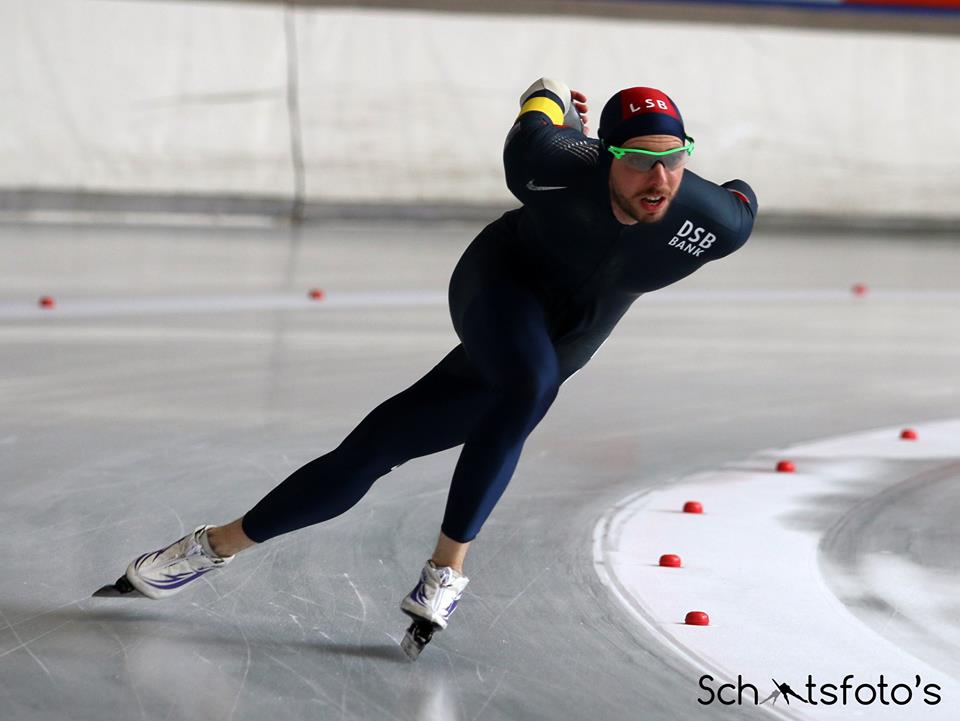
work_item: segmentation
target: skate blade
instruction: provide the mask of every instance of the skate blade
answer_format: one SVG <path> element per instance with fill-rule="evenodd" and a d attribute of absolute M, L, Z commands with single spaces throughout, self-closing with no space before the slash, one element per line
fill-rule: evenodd
<path fill-rule="evenodd" d="M 414 640 L 408 632 L 404 637 L 400 645 L 403 652 L 410 661 L 416 661 L 424 647 Z"/>
<path fill-rule="evenodd" d="M 435 632 L 439 630 L 439 626 L 423 619 L 418 618 L 411 623 L 400 644 L 402 650 L 410 661 L 415 661 L 419 656 L 425 647 L 431 640 Z"/>
<path fill-rule="evenodd" d="M 134 588 L 125 575 L 119 578 L 114 584 L 109 584 L 102 587 L 92 594 L 92 597 L 116 597 L 139 598 L 146 598 L 146 596 Z"/>

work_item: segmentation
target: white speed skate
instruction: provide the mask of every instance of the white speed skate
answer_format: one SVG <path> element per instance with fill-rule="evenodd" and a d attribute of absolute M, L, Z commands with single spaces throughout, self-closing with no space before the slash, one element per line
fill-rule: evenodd
<path fill-rule="evenodd" d="M 221 568 L 230 562 L 235 556 L 223 557 L 217 556 L 210 547 L 206 535 L 210 525 L 204 525 L 166 547 L 140 556 L 130 563 L 125 574 L 114 583 L 103 587 L 92 595 L 101 597 L 142 596 L 156 600 L 166 598 L 182 591 L 190 584 L 213 570 Z"/>
<path fill-rule="evenodd" d="M 415 660 L 437 630 L 441 630 L 447 627 L 450 616 L 456 608 L 469 579 L 450 567 L 438 567 L 432 560 L 428 560 L 423 568 L 419 582 L 415 587 L 400 603 L 401 610 L 413 619 L 413 623 L 409 627 L 401 644 L 403 650 L 411 660 Z"/>

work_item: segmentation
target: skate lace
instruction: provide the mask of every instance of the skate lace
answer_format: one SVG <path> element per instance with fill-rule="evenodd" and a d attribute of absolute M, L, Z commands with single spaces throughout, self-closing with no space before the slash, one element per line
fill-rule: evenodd
<path fill-rule="evenodd" d="M 185 548 L 178 549 L 179 551 L 167 559 L 160 570 L 165 571 L 180 564 L 185 563 L 188 567 L 194 571 L 198 571 L 210 568 L 216 564 L 214 560 L 209 558 L 204 554 L 201 546 L 192 540 L 187 543 Z"/>

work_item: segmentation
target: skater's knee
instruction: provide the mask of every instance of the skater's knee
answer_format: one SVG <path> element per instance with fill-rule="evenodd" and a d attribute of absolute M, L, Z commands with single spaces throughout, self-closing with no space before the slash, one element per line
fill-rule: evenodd
<path fill-rule="evenodd" d="M 373 439 L 361 440 L 362 439 L 345 440 L 328 454 L 331 461 L 326 476 L 332 472 L 341 478 L 363 479 L 370 485 L 379 478 L 388 473 L 409 459 L 404 457 L 399 449 L 393 448 L 389 438 L 384 438 L 379 442 Z"/>
<path fill-rule="evenodd" d="M 372 474 L 379 476 L 407 459 L 403 458 L 399 448 L 396 449 L 398 433 L 389 423 L 388 413 L 383 409 L 379 408 L 374 410 L 328 454 L 331 463 L 338 468 L 367 475 Z"/>
<path fill-rule="evenodd" d="M 536 365 L 527 365 L 521 364 L 512 369 L 509 374 L 504 377 L 499 385 L 500 392 L 512 402 L 520 404 L 531 412 L 548 407 L 557 396 L 560 384 L 560 379 L 557 364 L 553 362 Z"/>

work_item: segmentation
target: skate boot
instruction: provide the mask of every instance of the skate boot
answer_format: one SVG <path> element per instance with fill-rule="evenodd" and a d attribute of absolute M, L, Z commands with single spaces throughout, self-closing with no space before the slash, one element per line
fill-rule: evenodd
<path fill-rule="evenodd" d="M 411 660 L 415 660 L 426 645 L 432 638 L 434 632 L 445 628 L 469 580 L 467 577 L 450 567 L 438 567 L 432 560 L 428 560 L 423 569 L 417 586 L 400 602 L 401 610 L 413 620 L 401 644 L 403 650 Z"/>
<path fill-rule="evenodd" d="M 213 526 L 203 525 L 174 543 L 151 553 L 143 554 L 130 563 L 124 575 L 114 584 L 99 589 L 93 596 L 144 596 L 155 600 L 169 597 L 181 591 L 188 585 L 211 571 L 223 567 L 235 557 L 220 557 L 212 551 L 207 538 L 207 530 Z"/>

